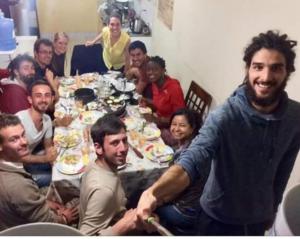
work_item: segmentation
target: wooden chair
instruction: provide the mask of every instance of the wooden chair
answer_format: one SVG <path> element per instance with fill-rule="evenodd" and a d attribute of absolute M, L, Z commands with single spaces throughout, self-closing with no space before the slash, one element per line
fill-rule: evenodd
<path fill-rule="evenodd" d="M 185 102 L 187 107 L 195 111 L 199 114 L 199 116 L 203 123 L 207 115 L 212 101 L 212 96 L 198 85 L 196 82 L 192 81 L 189 88 L 185 98 Z"/>

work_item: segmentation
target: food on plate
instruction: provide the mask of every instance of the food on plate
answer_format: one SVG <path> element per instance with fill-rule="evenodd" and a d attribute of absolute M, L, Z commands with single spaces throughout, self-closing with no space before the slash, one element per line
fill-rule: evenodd
<path fill-rule="evenodd" d="M 138 124 L 137 119 L 132 117 L 126 117 L 124 120 L 125 126 L 126 124 L 126 129 L 129 131 L 137 128 Z"/>
<path fill-rule="evenodd" d="M 129 131 L 129 139 L 132 145 L 136 147 L 140 148 L 144 147 L 146 140 L 144 136 L 138 132 L 134 130 L 130 130 L 132 131 Z"/>
<path fill-rule="evenodd" d="M 74 90 L 75 92 L 74 88 L 70 87 L 71 86 L 61 85 L 58 90 L 59 96 L 65 98 L 73 97 L 74 95 Z"/>
<path fill-rule="evenodd" d="M 64 163 L 68 165 L 73 165 L 77 164 L 80 159 L 78 155 L 64 155 L 60 160 Z"/>
<path fill-rule="evenodd" d="M 56 167 L 61 173 L 66 174 L 76 174 L 81 173 L 84 167 L 83 161 L 81 160 L 81 156 L 77 155 L 79 154 L 75 154 L 69 153 L 71 154 L 65 154 L 65 155 L 60 157 L 60 158 L 55 164 Z"/>
<path fill-rule="evenodd" d="M 97 110 L 98 106 L 99 105 L 95 102 L 94 101 L 87 103 L 87 106 L 89 110 Z"/>
<path fill-rule="evenodd" d="M 59 82 L 63 85 L 70 85 L 75 84 L 75 79 L 71 77 L 67 78 L 64 78 Z"/>
<path fill-rule="evenodd" d="M 167 162 L 172 160 L 173 156 L 173 149 L 170 147 L 162 143 L 155 143 L 150 145 L 145 148 L 145 154 L 147 158 L 153 161 L 163 162 Z"/>
<path fill-rule="evenodd" d="M 89 125 L 93 124 L 107 112 L 101 111 L 102 112 L 98 111 L 85 111 L 80 114 L 79 118 L 83 124 L 87 124 Z"/>
<path fill-rule="evenodd" d="M 161 133 L 160 129 L 157 128 L 152 126 L 146 126 L 145 128 L 144 126 L 143 133 L 143 134 L 147 140 L 151 140 L 156 139 L 160 137 Z"/>
<path fill-rule="evenodd" d="M 81 141 L 80 135 L 78 131 L 76 130 L 74 130 L 68 133 L 66 132 L 60 132 L 56 134 L 55 134 L 54 138 L 54 142 L 58 144 L 59 146 L 67 148 L 71 148 L 79 144 Z"/>
<path fill-rule="evenodd" d="M 139 112 L 142 114 L 151 114 L 152 113 L 152 109 L 149 107 L 139 107 Z"/>

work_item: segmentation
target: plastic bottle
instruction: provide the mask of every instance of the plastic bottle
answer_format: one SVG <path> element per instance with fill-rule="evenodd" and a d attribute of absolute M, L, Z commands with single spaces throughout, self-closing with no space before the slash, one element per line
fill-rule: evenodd
<path fill-rule="evenodd" d="M 0 51 L 11 51 L 16 49 L 16 42 L 14 34 L 14 24 L 13 20 L 9 18 L 5 18 L 3 13 L 0 8 Z"/>

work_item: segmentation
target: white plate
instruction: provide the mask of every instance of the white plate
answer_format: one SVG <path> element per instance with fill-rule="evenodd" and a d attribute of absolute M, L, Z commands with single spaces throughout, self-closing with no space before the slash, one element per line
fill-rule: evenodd
<path fill-rule="evenodd" d="M 88 125 L 91 125 L 95 123 L 99 118 L 103 117 L 106 112 L 102 111 L 101 112 L 99 111 L 86 111 L 82 112 L 79 118 L 80 118 L 81 123 Z"/>
<path fill-rule="evenodd" d="M 71 78 L 63 78 L 60 82 L 61 84 L 66 85 L 70 85 L 75 84 L 75 79 L 70 77 Z"/>
<path fill-rule="evenodd" d="M 61 147 L 71 148 L 76 146 L 82 141 L 81 132 L 77 130 L 68 131 L 63 128 L 56 128 L 55 131 L 55 133 L 53 141 Z"/>
<path fill-rule="evenodd" d="M 59 94 L 60 97 L 65 98 L 73 97 L 74 96 L 74 92 L 75 90 L 69 87 L 65 86 L 60 86 L 58 90 Z"/>
<path fill-rule="evenodd" d="M 72 175 L 73 174 L 77 174 L 81 173 L 82 168 L 83 170 L 84 165 L 82 161 L 80 156 L 75 154 L 64 154 L 63 156 L 59 158 L 55 164 L 56 168 L 62 173 L 64 174 L 68 174 Z M 72 163 L 69 163 L 66 161 L 65 160 L 71 157 L 74 157 L 76 162 Z"/>
<path fill-rule="evenodd" d="M 145 156 L 152 161 L 162 163 L 172 161 L 174 152 L 172 148 L 167 145 L 160 143 L 156 143 L 154 144 L 153 144 L 146 146 L 144 150 L 145 152 Z"/>
<path fill-rule="evenodd" d="M 148 125 L 144 128 L 143 132 L 143 136 L 147 139 L 145 140 L 153 140 L 159 138 L 161 135 L 161 130 L 156 127 L 149 125 Z"/>
<path fill-rule="evenodd" d="M 130 92 L 134 90 L 135 90 L 135 84 L 131 82 L 126 82 L 125 87 L 124 89 L 124 82 L 122 80 L 118 79 L 119 80 L 114 81 L 114 85 L 117 90 L 123 92 Z"/>

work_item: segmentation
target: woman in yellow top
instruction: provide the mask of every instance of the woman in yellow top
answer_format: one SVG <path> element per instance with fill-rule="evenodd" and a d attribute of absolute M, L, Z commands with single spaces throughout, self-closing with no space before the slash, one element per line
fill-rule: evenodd
<path fill-rule="evenodd" d="M 103 59 L 108 70 L 115 70 L 123 72 L 129 68 L 130 63 L 129 56 L 128 47 L 130 43 L 130 36 L 125 32 L 121 30 L 121 18 L 119 14 L 114 13 L 110 16 L 108 26 L 104 27 L 101 32 L 96 38 L 91 41 L 87 41 L 84 45 L 89 46 L 95 44 L 97 41 L 102 40 L 103 52 Z"/>

